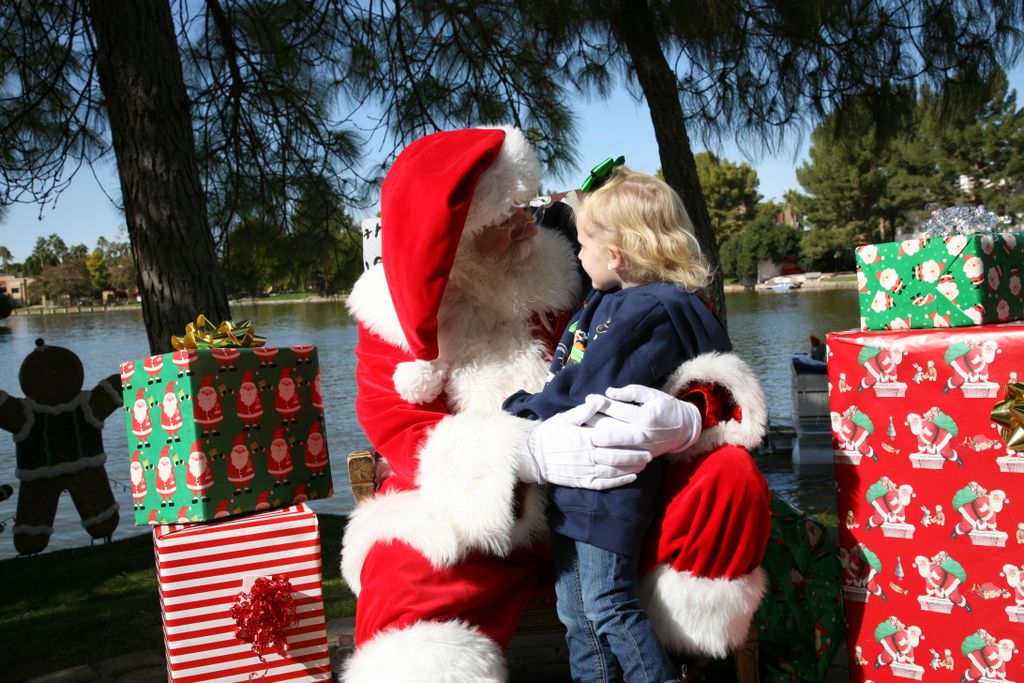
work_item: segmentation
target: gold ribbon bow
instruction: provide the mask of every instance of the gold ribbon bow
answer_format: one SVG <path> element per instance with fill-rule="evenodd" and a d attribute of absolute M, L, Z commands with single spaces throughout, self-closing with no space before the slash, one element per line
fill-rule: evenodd
<path fill-rule="evenodd" d="M 259 347 L 265 345 L 266 339 L 256 335 L 252 321 L 248 319 L 236 322 L 231 320 L 225 320 L 215 327 L 203 314 L 199 314 L 195 322 L 191 322 L 186 325 L 184 337 L 171 336 L 171 342 L 174 350 L 193 349 L 203 349 L 233 347 Z"/>
<path fill-rule="evenodd" d="M 1009 449 L 1016 451 L 1024 451 L 1024 383 L 1014 382 L 1007 384 L 1004 398 L 995 405 L 991 412 L 991 419 L 1001 426 L 1000 434 Z"/>

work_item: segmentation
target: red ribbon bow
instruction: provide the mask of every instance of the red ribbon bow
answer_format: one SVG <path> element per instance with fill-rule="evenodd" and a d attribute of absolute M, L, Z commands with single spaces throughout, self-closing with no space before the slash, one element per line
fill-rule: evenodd
<path fill-rule="evenodd" d="M 271 648 L 283 657 L 286 653 L 287 645 L 287 630 L 296 619 L 296 609 L 292 595 L 292 587 L 287 578 L 281 574 L 269 577 L 261 577 L 256 579 L 248 593 L 241 592 L 230 609 L 230 615 L 237 623 L 236 637 L 245 642 L 251 643 L 253 650 L 263 663 L 263 652 Z"/>

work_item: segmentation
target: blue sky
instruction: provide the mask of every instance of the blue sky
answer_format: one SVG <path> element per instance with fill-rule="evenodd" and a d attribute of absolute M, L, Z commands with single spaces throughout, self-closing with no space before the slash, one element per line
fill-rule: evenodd
<path fill-rule="evenodd" d="M 69 245 L 83 243 L 91 250 L 99 237 L 115 240 L 127 239 L 123 230 L 124 218 L 106 195 L 120 197 L 115 167 L 111 161 L 98 169 L 95 177 L 86 169 L 81 169 L 69 187 L 54 203 L 41 208 L 36 205 L 16 205 L 10 208 L 4 221 L 0 225 L 0 244 L 11 250 L 15 261 L 23 261 L 31 252 L 38 237 L 56 233 Z M 573 187 L 579 184 L 591 167 L 609 156 L 625 155 L 628 166 L 641 172 L 654 173 L 660 166 L 657 147 L 646 104 L 636 104 L 623 88 L 616 88 L 607 101 L 589 101 L 583 98 L 577 101 L 580 134 L 579 167 L 564 180 L 545 178 L 544 187 Z M 786 190 L 798 188 L 794 170 L 806 159 L 807 134 L 793 136 L 788 145 L 773 155 L 748 156 L 731 143 L 711 151 L 734 162 L 746 161 L 755 167 L 760 182 L 759 191 L 768 199 L 781 200 Z M 1010 73 L 1010 84 L 1018 92 L 1017 107 L 1024 106 L 1024 65 L 1020 65 Z M 691 140 L 696 152 L 703 148 L 698 140 Z M 746 149 L 752 155 L 759 150 Z M 356 215 L 357 222 L 366 216 Z"/>

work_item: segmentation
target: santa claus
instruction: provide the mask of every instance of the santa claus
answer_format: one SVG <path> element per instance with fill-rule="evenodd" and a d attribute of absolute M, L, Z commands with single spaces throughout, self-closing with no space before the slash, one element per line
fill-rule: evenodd
<path fill-rule="evenodd" d="M 300 408 L 300 401 L 295 382 L 291 376 L 292 368 L 285 368 L 281 372 L 275 395 L 275 408 L 281 419 L 282 423 L 297 423 L 297 414 Z"/>
<path fill-rule="evenodd" d="M 154 355 L 144 359 L 143 363 L 143 367 L 148 376 L 147 384 L 152 384 L 161 380 L 159 376 L 163 366 L 163 355 Z"/>
<path fill-rule="evenodd" d="M 133 509 L 142 509 L 144 506 L 144 501 L 148 492 L 147 484 L 145 476 L 145 470 L 140 461 L 141 451 L 135 451 L 132 456 L 130 466 L 130 480 L 131 494 L 133 501 Z"/>
<path fill-rule="evenodd" d="M 556 339 L 561 331 L 542 324 L 576 308 L 581 288 L 571 245 L 558 233 L 525 220 L 522 210 L 541 183 L 536 155 L 519 130 L 502 128 L 435 133 L 412 143 L 397 159 L 382 186 L 382 263 L 371 267 L 355 285 L 347 303 L 359 327 L 356 413 L 369 440 L 390 466 L 376 496 L 358 505 L 346 528 L 342 566 L 344 577 L 357 594 L 356 650 L 342 676 L 347 683 L 413 680 L 445 680 L 481 683 L 507 680 L 502 653 L 551 561 L 542 540 L 546 533 L 544 482 L 603 490 L 629 481 L 650 459 L 676 447 L 687 410 L 672 396 L 652 390 L 653 397 L 639 405 L 600 398 L 539 423 L 501 412 L 502 401 L 518 389 L 539 390 L 548 371 L 544 348 L 534 334 L 544 329 Z M 668 392 L 689 395 L 704 410 L 704 431 L 694 447 L 674 457 L 641 561 L 641 594 L 660 638 L 670 650 L 722 656 L 744 642 L 766 584 L 760 565 L 769 530 L 768 488 L 746 449 L 760 443 L 766 418 L 763 395 L 751 370 L 731 354 L 710 353 L 685 362 L 672 377 Z"/>
<path fill-rule="evenodd" d="M 293 462 L 289 444 L 284 435 L 284 431 L 281 427 L 275 430 L 270 444 L 267 471 L 274 479 L 274 487 L 289 483 L 289 476 L 293 470 Z"/>
<path fill-rule="evenodd" d="M 179 404 L 179 399 L 175 392 L 175 382 L 172 381 L 167 384 L 161 408 L 161 427 L 167 438 L 167 443 L 174 441 L 180 441 L 179 431 L 181 430 L 183 423 L 182 415 Z"/>
<path fill-rule="evenodd" d="M 235 437 L 232 448 L 228 456 L 228 480 L 237 487 L 234 494 L 251 493 L 251 483 L 255 476 L 255 471 L 250 450 L 246 444 L 244 435 L 239 434 Z"/>
<path fill-rule="evenodd" d="M 193 495 L 192 502 L 194 505 L 200 501 L 209 501 L 208 490 L 213 486 L 214 480 L 208 457 L 199 441 L 193 443 L 190 453 L 187 468 L 187 486 Z"/>
<path fill-rule="evenodd" d="M 221 403 L 220 396 L 213 386 L 213 376 L 207 374 L 202 380 L 193 402 L 193 421 L 201 430 L 201 435 L 205 437 L 210 435 L 217 436 L 221 433 L 218 428 L 224 418 L 223 409 Z"/>
<path fill-rule="evenodd" d="M 253 372 L 249 371 L 244 373 L 242 381 L 237 392 L 236 409 L 237 416 L 242 423 L 242 431 L 256 430 L 260 428 L 259 421 L 263 414 L 263 406 L 258 387 L 254 381 Z"/>
<path fill-rule="evenodd" d="M 144 389 L 139 388 L 136 393 L 135 401 L 129 409 L 131 412 L 131 430 L 133 435 L 137 440 L 139 449 L 149 445 L 149 437 L 152 432 L 152 422 L 149 412 L 149 405 L 146 398 Z"/>
<path fill-rule="evenodd" d="M 164 446 L 157 464 L 156 469 L 155 489 L 157 493 L 161 498 L 161 507 L 169 506 L 173 506 L 173 497 L 176 491 L 177 484 L 175 472 L 175 464 L 172 460 L 168 445 Z"/>
<path fill-rule="evenodd" d="M 304 456 L 304 463 L 311 473 L 312 478 L 320 477 L 324 475 L 328 462 L 328 454 L 325 440 L 319 423 L 314 423 L 311 427 L 305 443 Z"/>

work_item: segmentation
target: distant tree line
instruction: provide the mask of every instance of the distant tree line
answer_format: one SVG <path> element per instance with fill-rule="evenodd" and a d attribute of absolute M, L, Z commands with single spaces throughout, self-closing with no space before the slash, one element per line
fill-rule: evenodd
<path fill-rule="evenodd" d="M 982 205 L 1019 227 L 1024 223 L 1024 109 L 1017 106 L 1016 93 L 1008 88 L 1005 73 L 996 72 L 972 107 L 952 109 L 928 87 L 879 101 L 867 97 L 851 99 L 848 106 L 827 117 L 812 133 L 808 159 L 795 173 L 801 189 L 788 192 L 782 204 L 761 201 L 755 169 L 744 163 L 736 164 L 707 153 L 697 154 L 697 166 L 719 248 L 723 275 L 732 278 L 756 277 L 758 262 L 795 256 L 805 271 L 851 270 L 854 266 L 853 248 L 860 244 L 893 240 L 913 233 L 934 210 L 963 204 Z M 883 123 L 877 108 L 892 107 Z"/>
<path fill-rule="evenodd" d="M 255 215 L 240 218 L 226 230 L 218 260 L 219 272 L 231 296 L 249 296 L 272 292 L 291 291 L 333 294 L 347 290 L 362 270 L 361 235 L 350 216 L 341 209 L 339 200 L 321 188 L 319 192 L 310 191 L 300 199 L 288 223 L 283 224 L 268 216 Z M 23 263 L 14 262 L 8 248 L 0 246 L 0 257 L 4 273 L 34 278 L 24 297 L 29 304 L 39 304 L 43 297 L 52 302 L 100 301 L 104 291 L 112 292 L 116 301 L 134 298 L 138 293 L 137 271 L 129 243 L 99 238 L 91 252 L 85 244 L 67 245 L 58 234 L 37 238 L 34 249 Z"/>

